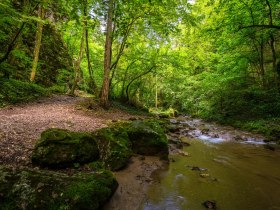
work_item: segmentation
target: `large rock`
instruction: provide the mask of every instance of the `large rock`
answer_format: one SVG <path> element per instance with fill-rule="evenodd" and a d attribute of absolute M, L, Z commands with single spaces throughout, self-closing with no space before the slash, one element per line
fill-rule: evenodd
<path fill-rule="evenodd" d="M 0 209 L 40 209 L 51 210 L 55 209 L 66 210 L 91 210 L 100 209 L 103 205 L 110 197 L 114 192 L 118 185 L 111 172 L 103 171 L 88 174 L 86 173 L 69 176 L 61 173 L 46 171 L 40 171 L 28 169 L 18 170 L 0 167 Z"/>
<path fill-rule="evenodd" d="M 147 120 L 145 121 L 135 121 L 130 124 L 127 128 L 127 132 L 130 140 L 132 143 L 132 149 L 135 153 L 143 155 L 156 155 L 160 156 L 164 158 L 167 158 L 168 154 L 168 141 L 163 129 L 162 128 L 158 122 L 159 121 L 153 120 Z"/>
<path fill-rule="evenodd" d="M 92 135 L 94 139 L 97 143 L 99 149 L 100 157 L 101 161 L 103 161 L 105 165 L 105 167 L 111 170 L 118 170 L 126 166 L 132 154 L 131 145 L 131 143 L 125 130 L 125 129 L 120 126 L 112 126 L 112 127 L 100 129 L 93 133 Z"/>
<path fill-rule="evenodd" d="M 59 129 L 49 129 L 43 132 L 40 139 L 36 145 L 32 155 L 32 162 L 43 167 L 58 168 L 70 167 L 76 164 L 82 164 L 97 161 L 100 166 L 100 162 L 104 164 L 105 168 L 112 170 L 118 170 L 126 166 L 133 152 L 138 154 L 159 156 L 163 158 L 168 158 L 168 147 L 166 135 L 157 120 L 145 120 L 143 121 L 123 122 L 117 123 L 107 128 L 100 129 L 90 134 L 86 133 L 77 133 Z"/>
<path fill-rule="evenodd" d="M 41 134 L 41 139 L 38 141 L 32 154 L 32 162 L 36 164 L 44 167 L 57 168 L 62 168 L 72 166 L 77 163 L 81 164 L 91 162 L 97 160 L 99 157 L 99 151 L 97 145 L 91 134 L 86 133 L 82 133 L 72 132 L 66 130 L 58 129 L 48 129 Z"/>

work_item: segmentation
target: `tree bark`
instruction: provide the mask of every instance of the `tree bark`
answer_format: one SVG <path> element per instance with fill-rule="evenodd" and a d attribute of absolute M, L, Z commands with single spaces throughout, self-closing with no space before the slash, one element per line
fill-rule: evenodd
<path fill-rule="evenodd" d="M 270 36 L 270 40 L 269 42 L 272 54 L 272 59 L 273 71 L 277 74 L 276 83 L 279 90 L 280 87 L 280 75 L 277 70 L 277 58 L 275 46 L 275 39 L 273 33 L 271 32 Z M 271 26 L 273 25 L 273 21 L 272 10 L 270 3 L 268 0 L 266 0 L 266 3 L 268 7 L 269 13 L 269 25 Z"/>
<path fill-rule="evenodd" d="M 127 67 L 124 74 L 122 82 L 121 96 L 120 96 L 123 101 L 125 98 L 124 94 L 125 90 L 125 85 L 126 81 L 129 68 L 138 60 L 135 60 L 131 62 Z"/>
<path fill-rule="evenodd" d="M 271 29 L 276 29 L 280 30 L 280 26 L 274 25 L 248 25 L 250 26 L 246 26 L 240 27 L 240 29 L 251 28 L 256 28 Z"/>
<path fill-rule="evenodd" d="M 110 71 L 111 61 L 112 38 L 113 22 L 113 12 L 114 0 L 109 0 L 108 10 L 107 21 L 106 34 L 106 38 L 104 54 L 104 74 L 103 83 L 100 96 L 100 103 L 103 108 L 108 108 L 109 106 L 109 102 L 108 98 L 109 94 Z"/>
<path fill-rule="evenodd" d="M 264 46 L 263 41 L 262 39 L 260 46 L 260 56 L 259 60 L 260 64 L 259 62 L 260 66 L 260 74 L 263 88 L 264 86 L 265 88 L 265 73 L 264 58 Z"/>
<path fill-rule="evenodd" d="M 77 87 L 77 85 L 79 81 L 80 73 L 80 68 L 81 70 L 80 65 L 83 57 L 84 45 L 84 41 L 86 28 L 84 24 L 83 29 L 81 40 L 79 53 L 78 58 L 73 61 L 74 73 L 74 79 L 73 84 L 71 88 L 70 95 L 74 95 L 74 93 Z"/>
<path fill-rule="evenodd" d="M 129 103 L 129 88 L 132 83 L 143 76 L 151 72 L 152 72 L 152 71 L 155 67 L 156 66 L 152 66 L 151 68 L 139 75 L 132 79 L 128 84 L 126 88 L 126 98 Z"/>
<path fill-rule="evenodd" d="M 85 34 L 86 50 L 86 54 L 88 66 L 89 80 L 89 86 L 93 93 L 95 91 L 97 87 L 93 76 L 93 72 L 92 67 L 90 61 L 89 44 L 89 36 L 88 23 L 87 18 L 85 18 L 84 22 L 85 26 Z M 88 16 L 88 1 L 86 0 L 84 0 L 84 17 L 86 17 Z"/>
<path fill-rule="evenodd" d="M 33 82 L 35 78 L 36 73 L 38 64 L 39 56 L 40 51 L 41 43 L 43 28 L 44 23 L 40 21 L 40 22 L 37 23 L 37 27 L 35 41 L 34 53 L 34 57 L 32 67 L 30 78 L 30 81 Z M 38 10 L 38 16 L 42 21 L 44 18 L 45 14 L 45 10 L 43 6 L 41 5 L 39 5 Z"/>

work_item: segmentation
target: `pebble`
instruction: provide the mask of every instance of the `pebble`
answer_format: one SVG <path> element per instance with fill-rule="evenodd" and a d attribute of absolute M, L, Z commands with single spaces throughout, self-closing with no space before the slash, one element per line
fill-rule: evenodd
<path fill-rule="evenodd" d="M 208 209 L 216 209 L 216 202 L 207 200 L 208 201 L 203 202 L 203 206 L 207 208 Z"/>

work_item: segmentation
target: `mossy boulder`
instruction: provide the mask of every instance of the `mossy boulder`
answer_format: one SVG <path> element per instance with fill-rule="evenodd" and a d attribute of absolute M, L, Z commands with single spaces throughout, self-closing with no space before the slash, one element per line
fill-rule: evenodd
<path fill-rule="evenodd" d="M 88 163 L 97 160 L 99 157 L 99 152 L 98 147 L 94 139 L 91 134 L 85 133 L 71 132 L 66 130 L 58 129 L 48 129 L 41 134 L 41 139 L 38 141 L 32 154 L 32 163 L 45 167 L 54 168 L 62 168 L 72 166 L 77 163 L 79 164 Z"/>
<path fill-rule="evenodd" d="M 137 120 L 132 122 L 121 122 L 114 124 L 109 127 L 97 130 L 90 134 L 88 133 L 78 133 L 60 129 L 48 129 L 41 134 L 41 138 L 36 145 L 32 155 L 32 162 L 40 166 L 52 168 L 63 168 L 98 161 L 99 166 L 101 162 L 105 168 L 112 170 L 119 170 L 127 165 L 133 152 L 138 154 L 159 156 L 163 158 L 168 158 L 168 148 L 167 139 L 164 131 L 158 121 L 154 120 Z"/>
<path fill-rule="evenodd" d="M 133 121 L 127 128 L 127 133 L 129 137 L 129 139 L 132 143 L 132 149 L 135 153 L 143 155 L 158 155 L 164 158 L 167 158 L 168 154 L 168 141 L 163 129 L 160 125 L 158 121 L 154 120 L 148 120 L 140 121 L 136 120 L 138 121 Z"/>
<path fill-rule="evenodd" d="M 92 135 L 98 146 L 100 155 L 100 159 L 104 162 L 106 168 L 113 170 L 118 170 L 126 166 L 132 154 L 132 150 L 131 148 L 132 146 L 127 133 L 126 133 L 125 129 L 120 126 L 114 126 L 106 128 L 105 128 L 95 131 L 97 132 L 92 133 Z"/>
<path fill-rule="evenodd" d="M 108 171 L 101 171 L 94 173 L 82 173 L 70 176 L 62 173 L 47 171 L 42 171 L 27 169 L 13 169 L 0 167 L 0 209 L 15 209 L 13 210 L 22 209 L 39 209 L 52 210 L 56 209 L 65 210 L 91 210 L 100 209 L 115 191 L 118 185 L 112 173 Z"/>

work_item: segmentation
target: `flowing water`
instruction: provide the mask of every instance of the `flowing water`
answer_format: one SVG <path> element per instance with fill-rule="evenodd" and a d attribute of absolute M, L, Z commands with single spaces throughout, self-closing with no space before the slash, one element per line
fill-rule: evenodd
<path fill-rule="evenodd" d="M 201 210 L 206 209 L 202 203 L 208 200 L 216 203 L 216 209 L 225 210 L 280 210 L 280 154 L 279 150 L 273 151 L 266 149 L 259 140 L 255 142 L 251 141 L 245 142 L 223 141 L 219 138 L 211 138 L 206 135 L 201 135 L 189 140 L 191 146 L 184 147 L 183 151 L 189 153 L 190 157 L 185 157 L 178 155 L 170 155 L 171 162 L 165 169 L 154 174 L 154 182 L 150 187 L 147 193 L 147 198 L 140 209 L 147 210 Z"/>

